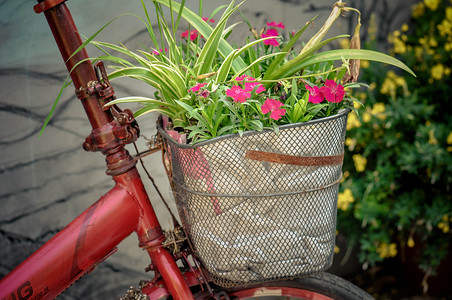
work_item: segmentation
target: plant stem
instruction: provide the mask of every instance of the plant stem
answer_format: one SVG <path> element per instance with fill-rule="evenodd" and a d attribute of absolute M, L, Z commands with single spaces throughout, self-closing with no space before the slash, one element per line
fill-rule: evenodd
<path fill-rule="evenodd" d="M 328 18 L 322 27 L 308 42 L 302 49 L 298 56 L 302 55 L 314 46 L 321 42 L 326 33 L 327 33 L 333 24 L 341 14 L 342 14 L 345 3 L 342 2 L 342 0 L 339 0 L 333 5 L 333 9 Z"/>

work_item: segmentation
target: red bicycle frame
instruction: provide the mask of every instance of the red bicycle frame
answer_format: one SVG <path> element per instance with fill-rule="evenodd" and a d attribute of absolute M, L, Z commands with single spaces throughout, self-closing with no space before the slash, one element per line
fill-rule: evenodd
<path fill-rule="evenodd" d="M 116 251 L 116 245 L 133 232 L 137 233 L 140 247 L 146 249 L 152 261 L 151 268 L 156 271 L 155 284 L 151 284 L 146 287 L 146 293 L 159 297 L 171 294 L 174 299 L 194 299 L 189 286 L 199 284 L 201 276 L 195 271 L 182 275 L 173 256 L 162 245 L 164 238 L 161 228 L 137 170 L 133 159 L 123 146 L 135 140 L 138 135 L 138 129 L 130 112 L 123 112 L 116 108 L 104 109 L 103 104 L 113 98 L 114 94 L 101 64 L 94 70 L 84 49 L 72 56 L 82 43 L 70 13 L 63 0 L 42 0 L 33 8 L 37 13 L 44 12 L 48 22 L 74 84 L 78 97 L 81 101 L 93 129 L 83 145 L 86 151 L 100 151 L 106 155 L 107 173 L 112 176 L 115 184 L 113 188 L 0 281 L 0 299 L 53 299 L 82 276 L 88 273 L 99 263 Z"/>

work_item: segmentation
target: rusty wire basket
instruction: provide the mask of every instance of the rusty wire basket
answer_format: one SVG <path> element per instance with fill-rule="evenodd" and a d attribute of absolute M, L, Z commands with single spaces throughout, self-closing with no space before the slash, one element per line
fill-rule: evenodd
<path fill-rule="evenodd" d="M 220 286 L 229 287 L 304 276 L 325 270 L 331 265 L 334 251 L 338 188 L 341 177 L 346 123 L 349 110 L 344 110 L 335 116 L 302 123 L 281 126 L 278 135 L 274 131 L 246 132 L 243 136 L 229 135 L 199 143 L 194 146 L 178 143 L 159 126 L 159 131 L 167 142 L 172 169 L 173 188 L 181 219 L 194 245 L 195 254 L 204 265 L 213 281 Z"/>

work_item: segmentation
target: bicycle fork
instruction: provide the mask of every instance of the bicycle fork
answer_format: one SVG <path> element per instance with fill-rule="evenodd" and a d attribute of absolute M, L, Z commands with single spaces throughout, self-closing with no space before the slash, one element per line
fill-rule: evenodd
<path fill-rule="evenodd" d="M 106 156 L 107 172 L 115 182 L 115 187 L 106 194 L 0 281 L 0 299 L 53 299 L 83 275 L 91 271 L 97 264 L 116 251 L 116 245 L 133 232 L 137 233 L 140 246 L 148 252 L 154 267 L 162 277 L 168 292 L 176 299 L 194 299 L 192 294 L 172 255 L 162 245 L 164 235 L 132 158 L 124 147 L 138 138 L 139 130 L 131 112 L 127 110 L 123 111 L 116 107 L 105 108 L 105 104 L 114 98 L 114 92 L 109 82 L 102 64 L 98 64 L 93 68 L 84 49 L 72 55 L 82 44 L 71 15 L 63 0 L 40 0 L 34 8 L 35 12 L 44 13 L 76 89 L 76 94 L 82 103 L 93 130 L 82 145 L 86 151 L 100 151 Z"/>

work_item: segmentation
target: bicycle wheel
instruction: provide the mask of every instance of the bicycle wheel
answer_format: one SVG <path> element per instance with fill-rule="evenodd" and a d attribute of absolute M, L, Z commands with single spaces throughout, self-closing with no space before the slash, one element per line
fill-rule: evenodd
<path fill-rule="evenodd" d="M 327 273 L 320 273 L 310 277 L 281 281 L 271 282 L 259 285 L 246 287 L 241 287 L 226 289 L 223 291 L 232 299 L 263 299 L 270 300 L 287 299 L 332 300 L 375 300 L 368 293 L 349 282 L 335 275 Z"/>

